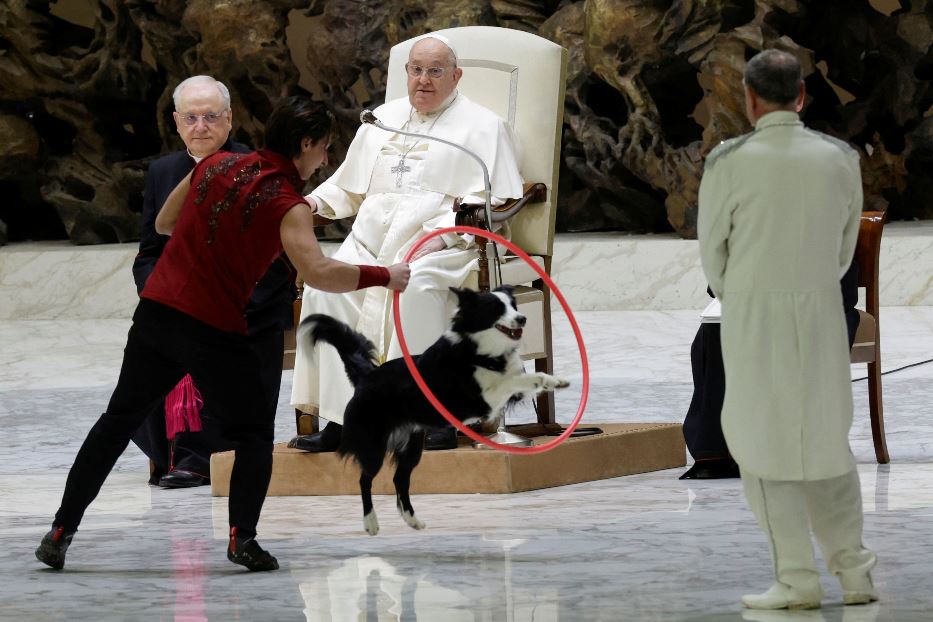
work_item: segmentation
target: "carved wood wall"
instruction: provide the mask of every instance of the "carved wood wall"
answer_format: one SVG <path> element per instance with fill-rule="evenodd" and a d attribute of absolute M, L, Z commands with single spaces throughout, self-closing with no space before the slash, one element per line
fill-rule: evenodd
<path fill-rule="evenodd" d="M 356 127 L 360 108 L 382 101 L 388 48 L 394 43 L 427 31 L 458 25 L 495 25 L 534 32 L 565 46 L 570 52 L 558 219 L 558 230 L 676 231 L 687 238 L 695 235 L 696 195 L 704 157 L 720 140 L 748 131 L 739 82 L 746 58 L 769 46 L 793 51 L 803 61 L 810 98 L 803 117 L 809 125 L 847 140 L 861 151 L 867 209 L 887 209 L 891 219 L 933 218 L 933 97 L 929 82 L 933 68 L 933 6 L 925 1 L 871 0 L 340 0 L 87 0 L 86 26 L 56 16 L 49 1 L 5 0 L 0 12 L 0 241 L 67 237 L 78 244 L 135 240 L 138 236 L 138 213 L 146 166 L 153 157 L 180 146 L 171 121 L 171 91 L 182 78 L 204 72 L 225 81 L 232 90 L 236 138 L 258 145 L 264 118 L 278 97 L 306 88 L 331 103 L 341 122 L 337 162 Z"/>

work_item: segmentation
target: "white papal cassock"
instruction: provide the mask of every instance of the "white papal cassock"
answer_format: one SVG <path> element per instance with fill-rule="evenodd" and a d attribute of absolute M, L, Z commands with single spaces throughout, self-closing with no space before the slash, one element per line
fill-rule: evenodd
<path fill-rule="evenodd" d="M 345 161 L 329 179 L 311 193 L 324 217 L 342 218 L 357 214 L 351 232 L 333 256 L 347 263 L 389 265 L 401 261 L 414 243 L 426 232 L 454 225 L 453 201 L 458 197 L 469 197 L 470 202 L 484 201 L 484 182 L 481 167 L 465 153 L 444 144 L 388 132 L 371 125 L 362 125 L 350 146 Z M 373 111 L 385 125 L 434 136 L 465 146 L 481 157 L 489 170 L 494 205 L 523 194 L 517 142 L 509 126 L 495 114 L 455 91 L 435 113 L 423 115 L 413 110 L 407 98 L 390 101 Z M 400 313 L 406 341 L 411 353 L 420 353 L 443 333 L 453 310 L 453 298 L 448 288 L 462 285 L 477 262 L 475 249 L 469 246 L 469 239 L 451 234 L 443 237 L 448 247 L 412 262 L 409 286 L 400 299 Z M 373 288 L 341 294 L 324 293 L 305 286 L 300 317 L 322 312 L 345 322 L 371 339 L 385 360 L 401 357 L 392 317 L 392 295 L 386 288 Z M 339 423 L 353 391 L 336 351 L 327 344 L 312 348 L 300 336 L 297 349 L 291 403 L 303 411 L 318 409 L 322 418 Z"/>

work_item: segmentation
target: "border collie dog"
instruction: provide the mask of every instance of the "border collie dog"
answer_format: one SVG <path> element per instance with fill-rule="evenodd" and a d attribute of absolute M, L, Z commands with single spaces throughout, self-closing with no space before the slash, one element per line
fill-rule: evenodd
<path fill-rule="evenodd" d="M 450 425 L 425 397 L 407 368 L 403 357 L 378 366 L 374 344 L 345 324 L 327 315 L 315 314 L 307 317 L 301 324 L 302 336 L 308 331 L 312 344 L 325 341 L 338 351 L 355 391 L 345 410 L 339 455 L 356 460 L 361 469 L 360 483 L 365 529 L 370 535 L 377 535 L 379 528 L 371 497 L 372 482 L 380 470 L 387 453 L 391 453 L 396 466 L 394 478 L 399 513 L 405 522 L 414 529 L 423 529 L 426 525 L 415 517 L 409 494 L 410 478 L 422 455 L 425 430 Z M 506 406 L 528 396 L 569 386 L 567 381 L 542 373 L 524 373 L 518 348 L 526 318 L 519 313 L 510 287 L 500 287 L 494 291 L 482 293 L 467 289 L 450 288 L 458 297 L 458 307 L 448 330 L 422 354 L 413 357 L 427 385 L 448 411 L 465 424 L 496 422 Z"/>

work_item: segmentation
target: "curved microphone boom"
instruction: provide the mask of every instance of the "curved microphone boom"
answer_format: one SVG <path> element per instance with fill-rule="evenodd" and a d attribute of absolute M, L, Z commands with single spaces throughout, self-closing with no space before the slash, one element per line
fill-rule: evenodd
<path fill-rule="evenodd" d="M 440 142 L 460 150 L 468 154 L 481 166 L 484 178 L 485 192 L 485 215 L 487 227 L 492 231 L 491 204 L 491 185 L 487 167 L 481 158 L 475 153 L 463 146 L 444 139 L 429 135 L 405 131 L 401 129 L 386 126 L 378 119 L 370 109 L 364 109 L 360 114 L 360 121 L 365 124 L 371 124 L 383 130 L 404 135 Z M 497 245 L 492 243 L 494 264 L 498 282 L 501 286 L 502 282 L 501 269 Z"/>

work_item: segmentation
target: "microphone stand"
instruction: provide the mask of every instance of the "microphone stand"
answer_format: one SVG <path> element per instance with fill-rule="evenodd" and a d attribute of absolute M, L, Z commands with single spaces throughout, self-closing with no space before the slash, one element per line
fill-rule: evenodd
<path fill-rule="evenodd" d="M 480 166 L 483 172 L 485 191 L 485 212 L 486 224 L 491 232 L 492 227 L 491 206 L 491 185 L 487 167 L 481 158 L 476 154 L 462 145 L 431 135 L 405 131 L 384 125 L 368 108 L 360 113 L 360 121 L 386 131 L 414 137 L 436 141 L 462 151 L 472 157 Z M 499 419 L 498 430 L 487 438 L 499 444 L 513 446 L 529 446 L 534 443 L 530 439 L 508 432 L 505 426 L 505 418 L 503 414 Z M 502 284 L 501 268 L 497 245 L 493 243 L 493 257 L 498 284 Z M 485 449 L 489 446 L 474 441 L 473 448 Z"/>

